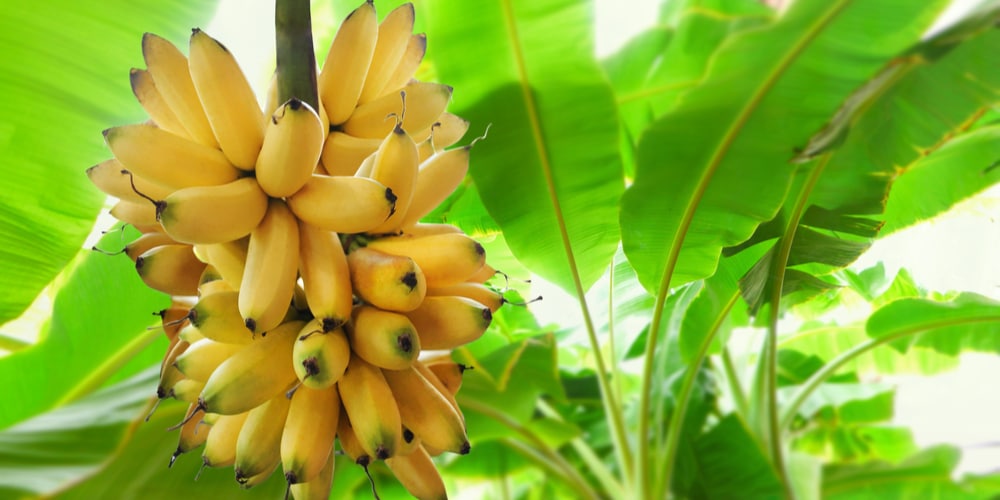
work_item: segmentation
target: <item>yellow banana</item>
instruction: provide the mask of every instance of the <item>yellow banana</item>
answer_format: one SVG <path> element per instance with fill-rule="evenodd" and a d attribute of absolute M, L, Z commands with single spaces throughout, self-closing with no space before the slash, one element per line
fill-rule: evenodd
<path fill-rule="evenodd" d="M 225 46 L 196 27 L 191 34 L 189 64 L 191 77 L 208 121 L 222 151 L 233 165 L 243 170 L 252 170 L 264 137 L 264 119 L 253 90 L 235 58 Z"/>
<path fill-rule="evenodd" d="M 298 192 L 287 198 L 288 205 L 298 218 L 314 226 L 338 233 L 348 234 L 366 232 L 384 221 L 393 213 L 396 197 L 389 188 L 369 178 L 341 176 L 314 175 Z"/>
<path fill-rule="evenodd" d="M 416 370 L 411 367 L 403 370 L 383 370 L 383 374 L 397 403 L 402 423 L 416 435 L 426 445 L 459 454 L 467 454 L 470 447 L 466 433 L 464 419 L 438 390 Z"/>
<path fill-rule="evenodd" d="M 408 209 L 399 226 L 406 227 L 411 226 L 417 223 L 441 203 L 446 200 L 463 181 L 468 171 L 470 146 L 466 146 L 435 154 L 420 164 Z"/>
<path fill-rule="evenodd" d="M 240 431 L 246 420 L 249 412 L 243 412 L 235 415 L 220 415 L 208 430 L 208 434 L 202 456 L 204 466 L 211 467 L 227 467 L 235 463 L 237 443 Z"/>
<path fill-rule="evenodd" d="M 347 328 L 351 348 L 359 356 L 377 367 L 392 370 L 408 369 L 413 361 L 420 355 L 420 343 L 416 329 L 405 315 L 366 305 L 355 308 L 352 324 Z"/>
<path fill-rule="evenodd" d="M 395 476 L 411 495 L 420 500 L 442 500 L 447 499 L 447 493 L 441 476 L 430 456 L 423 447 L 418 447 L 415 451 L 407 455 L 396 456 L 386 460 L 386 464 Z"/>
<path fill-rule="evenodd" d="M 238 307 L 239 291 L 222 291 L 201 297 L 191 309 L 189 318 L 193 326 L 206 338 L 219 342 L 231 344 L 244 345 L 251 343 L 253 339 L 252 334 L 246 328 Z"/>
<path fill-rule="evenodd" d="M 170 391 L 177 382 L 185 377 L 173 364 L 177 357 L 181 355 L 190 345 L 188 341 L 180 340 L 173 345 L 166 353 L 161 363 L 159 380 L 156 392 L 158 398 L 163 399 L 171 397 Z"/>
<path fill-rule="evenodd" d="M 99 189 L 105 193 L 123 200 L 148 203 L 148 201 L 137 193 L 142 193 L 154 199 L 161 199 L 169 194 L 171 190 L 160 185 L 128 172 L 118 160 L 113 158 L 104 161 L 87 169 L 86 173 L 91 181 Z"/>
<path fill-rule="evenodd" d="M 391 391 L 381 370 L 365 361 L 357 355 L 352 354 L 349 364 L 341 380 L 337 385 L 342 403 L 347 413 L 356 437 L 367 455 L 383 460 L 393 456 L 401 438 L 401 422 L 398 408 Z"/>
<path fill-rule="evenodd" d="M 358 177 L 365 177 L 370 178 L 374 167 L 375 154 L 373 153 L 363 159 L 357 170 L 355 171 L 354 175 Z"/>
<path fill-rule="evenodd" d="M 179 333 L 182 328 L 188 324 L 187 318 L 191 305 L 188 301 L 173 299 L 169 307 L 158 312 L 157 314 L 161 319 L 161 327 L 170 344 L 168 348 L 172 348 L 175 343 L 179 341 Z"/>
<path fill-rule="evenodd" d="M 269 195 L 275 197 L 284 197 L 292 195 L 302 187 L 310 178 L 319 161 L 324 141 L 327 135 L 317 111 L 301 100 L 294 98 L 282 104 L 269 120 L 260 153 L 256 161 L 256 178 L 262 189 Z"/>
<path fill-rule="evenodd" d="M 321 159 L 324 167 L 329 175 L 338 176 L 347 176 L 354 175 L 363 160 L 377 150 L 382 141 L 374 138 L 358 138 L 339 131 L 335 131 L 330 133 L 324 145 Z"/>
<path fill-rule="evenodd" d="M 286 482 L 293 485 L 313 480 L 321 471 L 327 462 L 333 451 L 340 412 L 340 402 L 337 388 L 332 386 L 325 389 L 318 390 L 307 387 L 298 388 L 293 395 L 281 438 L 280 451 L 282 465 Z"/>
<path fill-rule="evenodd" d="M 439 223 L 419 223 L 408 226 L 404 226 L 401 230 L 402 234 L 414 237 L 420 237 L 448 233 L 463 233 L 461 229 L 451 224 Z"/>
<path fill-rule="evenodd" d="M 499 273 L 503 274 L 488 264 L 484 264 L 478 271 L 469 277 L 466 281 L 470 282 L 481 283 L 485 283 Z"/>
<path fill-rule="evenodd" d="M 109 211 L 110 215 L 123 222 L 131 225 L 141 230 L 146 229 L 152 229 L 157 227 L 156 210 L 156 206 L 144 200 L 137 202 L 123 200 L 119 200 Z"/>
<path fill-rule="evenodd" d="M 163 245 L 178 243 L 164 233 L 155 231 L 142 234 L 136 239 L 125 246 L 124 251 L 127 256 L 134 262 L 140 255 L 153 248 Z"/>
<path fill-rule="evenodd" d="M 351 349 L 347 337 L 342 328 L 338 327 L 332 330 L 323 332 L 319 321 L 314 319 L 303 327 L 295 343 L 292 354 L 292 363 L 296 375 L 303 385 L 315 389 L 324 389 L 332 386 L 341 378 L 348 364 L 350 357 Z"/>
<path fill-rule="evenodd" d="M 178 457 L 182 454 L 189 452 L 205 443 L 210 429 L 210 425 L 205 423 L 199 418 L 194 418 L 194 413 L 200 411 L 195 402 L 189 405 L 185 419 L 185 423 L 180 427 L 179 432 L 178 445 L 170 459 L 168 467 L 171 467 Z"/>
<path fill-rule="evenodd" d="M 331 453 L 327 458 L 325 463 L 319 473 L 311 479 L 305 482 L 291 483 L 289 486 L 289 491 L 295 500 L 328 500 L 331 492 L 332 482 L 336 459 L 336 453 Z"/>
<path fill-rule="evenodd" d="M 432 362 L 425 363 L 425 365 L 430 372 L 434 374 L 443 386 L 453 396 L 457 393 L 461 386 L 464 372 L 469 368 L 468 366 L 454 361 L 449 357 Z"/>
<path fill-rule="evenodd" d="M 416 145 L 410 136 L 398 125 L 383 141 L 375 155 L 369 177 L 388 187 L 396 195 L 395 212 L 380 224 L 369 231 L 373 233 L 386 233 L 396 231 L 407 213 L 417 180 L 418 160 Z"/>
<path fill-rule="evenodd" d="M 130 83 L 134 95 L 152 120 L 158 127 L 185 138 L 191 138 L 183 124 L 177 117 L 158 90 L 152 77 L 147 70 L 132 68 L 130 72 Z"/>
<path fill-rule="evenodd" d="M 149 287 L 171 295 L 197 295 L 198 283 L 205 264 L 198 260 L 189 245 L 175 244 L 168 244 L 155 247 L 141 254 L 135 261 L 135 267 L 140 277 L 144 282 Z"/>
<path fill-rule="evenodd" d="M 177 190 L 162 200 L 157 207 L 159 219 L 165 232 L 179 242 L 194 244 L 207 244 L 222 243 L 239 239 L 247 235 L 261 223 L 268 206 L 268 198 L 253 178 L 242 178 L 222 185 L 189 187 Z"/>
<path fill-rule="evenodd" d="M 212 265 L 208 264 L 203 271 L 198 286 L 198 296 L 201 297 L 223 291 L 233 291 L 234 289 L 225 282 L 221 275 Z M 196 250 L 196 256 L 199 256 Z"/>
<path fill-rule="evenodd" d="M 297 334 L 303 325 L 302 321 L 290 321 L 268 332 L 266 336 L 261 336 L 232 356 L 217 367 L 209 378 L 199 400 L 199 404 L 205 412 L 227 414 L 235 414 L 247 411 L 282 393 L 295 381 L 295 372 L 289 361 Z"/>
<path fill-rule="evenodd" d="M 178 333 L 178 338 L 187 342 L 191 344 L 205 338 L 197 328 L 189 323 L 181 329 Z"/>
<path fill-rule="evenodd" d="M 422 61 L 426 52 L 426 35 L 422 33 L 418 34 L 414 34 L 410 36 L 403 54 L 395 68 L 378 94 L 383 95 L 396 92 L 406 85 L 414 76 Z"/>
<path fill-rule="evenodd" d="M 330 124 L 338 125 L 346 121 L 356 107 L 374 53 L 379 30 L 373 1 L 366 1 L 353 11 L 343 22 L 337 31 L 317 80 L 319 96 L 328 114 Z"/>
<path fill-rule="evenodd" d="M 346 133 L 358 137 L 383 138 L 394 128 L 394 122 L 386 119 L 390 115 L 403 116 L 402 129 L 417 131 L 431 127 L 446 108 L 452 96 L 452 87 L 436 83 L 411 81 L 400 92 L 405 94 L 405 99 L 397 92 L 390 93 L 360 105 L 343 125 L 342 130 Z"/>
<path fill-rule="evenodd" d="M 239 170 L 232 166 L 220 150 L 186 139 L 149 124 L 144 123 L 119 126 L 107 129 L 103 132 L 105 140 L 115 157 L 125 168 L 142 178 L 171 190 L 194 186 L 202 186 L 224 184 L 239 178 Z"/>
<path fill-rule="evenodd" d="M 423 272 L 429 286 L 437 286 L 464 282 L 485 264 L 485 250 L 477 241 L 462 233 L 447 233 L 422 237 L 396 236 L 374 239 L 368 242 L 367 247 L 389 254 L 407 256 L 413 259 Z"/>
<path fill-rule="evenodd" d="M 246 267 L 240 287 L 239 308 L 247 329 L 254 333 L 265 332 L 278 325 L 284 317 L 290 305 L 296 282 L 299 256 L 299 237 L 297 220 L 282 200 L 272 198 L 269 202 L 267 212 L 259 226 L 251 233 L 248 250 Z"/>
<path fill-rule="evenodd" d="M 409 429 L 404 425 L 402 430 L 400 447 L 397 451 L 397 455 L 406 455 L 411 453 L 421 446 L 421 440 Z"/>
<path fill-rule="evenodd" d="M 458 296 L 427 296 L 418 308 L 406 313 L 417 330 L 422 348 L 426 350 L 452 349 L 478 339 L 485 332 L 492 320 L 492 314 L 489 308 L 469 298 Z"/>
<path fill-rule="evenodd" d="M 371 61 L 359 99 L 362 104 L 373 100 L 381 95 L 381 91 L 396 69 L 406 50 L 413 29 L 414 17 L 414 9 L 412 3 L 406 3 L 389 12 L 378 26 L 377 39 Z"/>
<path fill-rule="evenodd" d="M 424 377 L 424 379 L 431 383 L 438 393 L 442 395 L 454 409 L 456 413 L 462 417 L 464 422 L 464 416 L 462 411 L 453 392 L 438 377 L 424 362 L 418 360 L 413 363 L 412 367 Z M 438 449 L 431 455 L 439 455 Z"/>
<path fill-rule="evenodd" d="M 340 444 L 341 451 L 348 457 L 357 464 L 367 468 L 371 461 L 371 457 L 365 450 L 358 439 L 342 401 L 341 402 L 340 413 L 338 421 L 337 432 L 337 438 Z M 340 390 L 338 386 L 338 394 Z"/>
<path fill-rule="evenodd" d="M 425 297 L 427 284 L 420 267 L 409 257 L 392 255 L 368 248 L 363 246 L 352 251 L 347 255 L 354 292 L 364 301 L 382 309 L 394 311 L 410 311 L 418 307 Z"/>
<path fill-rule="evenodd" d="M 235 289 L 238 289 L 242 281 L 245 267 L 248 248 L 249 237 L 215 244 L 199 245 L 194 246 L 196 254 L 204 261 L 214 266 L 228 284 Z"/>
<path fill-rule="evenodd" d="M 213 148 L 218 147 L 218 143 L 203 109 L 192 79 L 187 58 L 170 42 L 154 34 L 145 33 L 142 40 L 142 52 L 149 72 L 159 93 L 188 132 L 190 136 L 200 143 Z"/>
<path fill-rule="evenodd" d="M 215 369 L 223 362 L 242 349 L 244 345 L 219 342 L 206 338 L 194 343 L 182 354 L 175 360 L 174 365 L 189 379 L 202 382 L 206 382 Z"/>
<path fill-rule="evenodd" d="M 168 392 L 171 397 L 179 401 L 195 404 L 197 405 L 199 393 L 204 389 L 204 382 L 185 378 L 175 382 Z"/>
<path fill-rule="evenodd" d="M 280 446 L 282 433 L 290 404 L 289 399 L 283 394 L 279 394 L 257 407 L 250 410 L 237 439 L 236 455 L 234 464 L 236 479 L 240 484 L 246 485 L 248 480 L 263 473 L 270 473 L 280 464 Z"/>
<path fill-rule="evenodd" d="M 474 300 L 484 305 L 490 309 L 491 313 L 494 313 L 506 302 L 502 293 L 484 284 L 472 282 L 464 282 L 456 284 L 437 287 L 429 287 L 427 291 L 427 296 L 445 296 L 452 295 L 466 297 Z"/>
<path fill-rule="evenodd" d="M 448 112 L 443 112 L 430 127 L 418 131 L 412 134 L 416 142 L 423 142 L 430 139 L 435 152 L 440 152 L 458 142 L 465 134 L 469 130 L 470 122 L 458 116 Z"/>
<path fill-rule="evenodd" d="M 309 308 L 315 318 L 319 319 L 322 331 L 329 331 L 343 324 L 350 318 L 353 302 L 353 295 L 348 264 L 340 239 L 336 233 L 317 228 L 301 220 L 298 222 L 300 239 L 299 252 L 299 270 Z"/>

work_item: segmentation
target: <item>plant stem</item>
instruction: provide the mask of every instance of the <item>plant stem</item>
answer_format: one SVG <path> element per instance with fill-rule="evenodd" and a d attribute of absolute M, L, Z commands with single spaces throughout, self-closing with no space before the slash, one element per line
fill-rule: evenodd
<path fill-rule="evenodd" d="M 0 334 L 0 350 L 4 350 L 10 352 L 16 352 L 25 348 L 29 347 L 34 344 L 17 338 L 6 335 Z"/>
<path fill-rule="evenodd" d="M 606 495 L 612 498 L 624 498 L 625 496 L 623 485 L 616 479 L 606 465 L 596 454 L 586 441 L 579 437 L 570 440 L 570 444 L 581 458 L 587 465 L 590 471 L 598 480 L 603 488 Z M 559 421 L 564 421 L 558 411 L 546 402 L 544 400 L 540 400 L 537 405 L 538 410 L 547 417 L 555 419 Z"/>
<path fill-rule="evenodd" d="M 311 27 L 310 0 L 277 0 L 275 11 L 276 45 L 276 66 L 278 102 L 283 103 L 294 97 L 308 104 L 319 113 L 319 107 L 316 80 L 316 65 Z"/>
<path fill-rule="evenodd" d="M 732 395 L 737 412 L 746 419 L 749 412 L 749 404 L 748 399 L 744 391 L 737 371 L 727 346 L 723 346 L 721 357 L 726 378 L 729 384 Z"/>
<path fill-rule="evenodd" d="M 656 489 L 657 498 L 666 498 L 669 493 L 684 421 L 697 376 L 705 359 L 708 355 L 708 351 L 717 334 L 723 322 L 739 299 L 739 294 L 735 293 L 728 301 L 703 339 L 695 356 L 689 364 L 682 381 L 681 387 L 675 399 L 675 404 L 667 425 L 667 435 L 662 447 L 664 456 L 660 486 Z"/>
<path fill-rule="evenodd" d="M 561 471 L 562 476 L 586 498 L 601 498 L 572 465 L 561 455 L 530 429 L 524 426 L 509 416 L 489 406 L 474 400 L 460 397 L 460 406 L 480 413 L 494 420 L 515 432 L 527 441 L 529 446 L 511 439 L 509 444 L 518 444 L 534 454 L 539 454 L 545 458 L 539 461 L 548 468 L 557 471 Z"/>

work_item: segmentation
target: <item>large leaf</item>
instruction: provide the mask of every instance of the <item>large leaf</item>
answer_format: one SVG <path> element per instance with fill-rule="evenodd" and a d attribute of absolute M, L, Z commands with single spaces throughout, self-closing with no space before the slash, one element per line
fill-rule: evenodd
<path fill-rule="evenodd" d="M 25 2 L 8 3 L 0 22 L 0 46 L 4 55 L 0 64 L 0 96 L 0 170 L 5 194 L 0 200 L 0 289 L 0 324 L 18 316 L 75 254 L 90 231 L 104 197 L 87 179 L 84 169 L 110 156 L 99 133 L 107 127 L 145 119 L 129 87 L 129 68 L 142 65 L 140 44 L 143 31 L 152 31 L 173 40 L 186 40 L 188 29 L 208 21 L 214 1 L 181 4 L 147 0 L 113 0 L 101 3 L 53 0 L 40 11 L 38 5 Z"/>
<path fill-rule="evenodd" d="M 731 413 L 725 417 L 711 430 L 695 442 L 693 457 L 697 471 L 697 482 L 687 494 L 688 498 L 705 499 L 726 499 L 730 498 L 753 499 L 774 499 L 783 497 L 782 487 L 772 468 L 754 439 L 740 419 Z"/>
<path fill-rule="evenodd" d="M 719 50 L 703 84 L 688 92 L 670 113 L 653 124 L 640 141 L 636 180 L 623 197 L 621 216 L 624 248 L 645 287 L 653 292 L 713 274 L 722 248 L 747 240 L 759 224 L 774 217 L 783 202 L 795 168 L 788 162 L 793 150 L 804 145 L 808 139 L 858 86 L 872 77 L 883 63 L 915 41 L 944 2 L 911 2 L 903 0 L 858 3 L 844 0 L 833 2 L 794 2 L 778 21 L 761 29 L 746 31 L 729 39 Z"/>
<path fill-rule="evenodd" d="M 492 123 L 488 139 L 477 144 L 470 169 L 485 206 L 503 230 L 513 254 L 535 272 L 573 293 L 577 292 L 576 276 L 585 290 L 608 268 L 618 243 L 617 203 L 624 186 L 618 147 L 617 115 L 610 88 L 592 55 L 591 3 L 563 0 L 482 2 L 471 16 L 468 3 L 454 0 L 434 4 L 428 22 L 428 36 L 434 40 L 434 65 L 441 80 L 456 87 L 453 110 L 472 121 L 475 130 Z"/>
<path fill-rule="evenodd" d="M 996 168 L 1000 158 L 1000 125 L 991 125 L 959 137 L 918 162 L 894 183 L 886 206 L 884 231 L 891 233 L 898 229 L 932 217 L 947 210 L 958 201 L 971 196 L 1000 181 L 1000 168 Z M 998 98 L 996 102 L 1000 102 L 1000 87 L 998 87 Z M 1000 51 L 1000 42 L 996 46 Z"/>
<path fill-rule="evenodd" d="M 157 351 L 161 357 L 165 344 L 161 333 L 143 330 L 160 319 L 152 315 L 170 304 L 164 295 L 147 288 L 137 276 L 132 261 L 123 255 L 109 256 L 83 249 L 64 282 L 58 289 L 51 318 L 37 343 L 0 360 L 0 380 L 4 381 L 5 396 L 0 404 L 0 429 L 51 408 L 65 398 L 79 396 L 98 387 L 121 368 L 122 364 L 153 341 L 159 348 L 146 352 L 144 367 L 155 362 Z M 118 241 L 118 234 L 111 234 L 105 240 Z M 154 385 L 150 385 L 148 394 L 153 394 Z"/>
<path fill-rule="evenodd" d="M 927 347 L 946 355 L 955 356 L 966 350 L 1000 353 L 1000 302 L 972 293 L 963 293 L 947 303 L 924 299 L 901 299 L 888 304 L 873 313 L 866 324 L 868 336 L 889 340 L 892 346 L 903 353 L 913 346 Z"/>

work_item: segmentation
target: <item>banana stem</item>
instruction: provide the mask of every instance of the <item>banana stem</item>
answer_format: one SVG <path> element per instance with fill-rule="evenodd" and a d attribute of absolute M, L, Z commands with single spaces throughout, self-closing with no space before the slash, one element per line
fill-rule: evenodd
<path fill-rule="evenodd" d="M 32 343 L 13 337 L 4 334 L 0 334 L 0 350 L 8 351 L 12 353 L 31 346 Z"/>
<path fill-rule="evenodd" d="M 725 375 L 730 388 L 735 406 L 737 411 L 745 420 L 749 413 L 749 402 L 741 384 L 740 379 L 731 355 L 728 348 L 724 346 L 722 351 L 721 358 Z"/>
<path fill-rule="evenodd" d="M 570 441 L 570 444 L 579 456 L 587 465 L 590 471 L 599 482 L 608 496 L 612 498 L 626 498 L 625 491 L 622 484 L 617 480 L 607 466 L 596 454 L 589 444 L 585 442 L 582 438 L 576 437 Z M 545 416 L 561 421 L 563 420 L 559 412 L 548 403 L 541 399 L 537 405 L 538 410 Z"/>
<path fill-rule="evenodd" d="M 275 11 L 276 45 L 276 66 L 278 102 L 282 103 L 292 98 L 296 98 L 308 104 L 318 112 L 319 108 L 316 78 L 316 64 L 313 43 L 309 0 L 277 0 Z"/>

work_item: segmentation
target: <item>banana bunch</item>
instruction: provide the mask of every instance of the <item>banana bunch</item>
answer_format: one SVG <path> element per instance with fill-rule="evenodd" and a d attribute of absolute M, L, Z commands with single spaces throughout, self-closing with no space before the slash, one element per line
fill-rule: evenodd
<path fill-rule="evenodd" d="M 172 306 L 161 314 L 170 343 L 161 365 L 157 396 L 189 403 L 173 460 L 201 446 L 204 467 L 233 467 L 238 484 L 249 488 L 268 478 L 280 465 L 294 498 L 326 498 L 330 489 L 336 447 L 361 466 L 381 459 L 416 498 L 446 498 L 446 491 L 431 457 L 446 452 L 465 454 L 471 450 L 463 416 L 455 398 L 463 367 L 444 357 L 429 358 L 421 352 L 451 350 L 480 338 L 504 296 L 486 283 L 497 272 L 486 263 L 484 247 L 453 225 L 419 222 L 464 182 L 468 169 L 471 145 L 448 149 L 466 134 L 468 122 L 446 111 L 452 87 L 413 79 L 426 50 L 426 36 L 413 33 L 414 9 L 410 3 L 390 11 L 379 23 L 373 2 L 366 1 L 343 20 L 317 78 L 317 107 L 296 98 L 278 104 L 275 78 L 263 109 L 235 58 L 222 44 L 197 28 L 190 37 L 188 55 L 163 38 L 147 33 L 141 42 L 146 68 L 130 70 L 132 91 L 149 116 L 148 122 L 111 127 L 103 133 L 113 157 L 86 170 L 95 186 L 118 200 L 110 213 L 143 234 L 123 250 L 134 262 L 138 275 L 150 287 L 175 297 Z"/>

